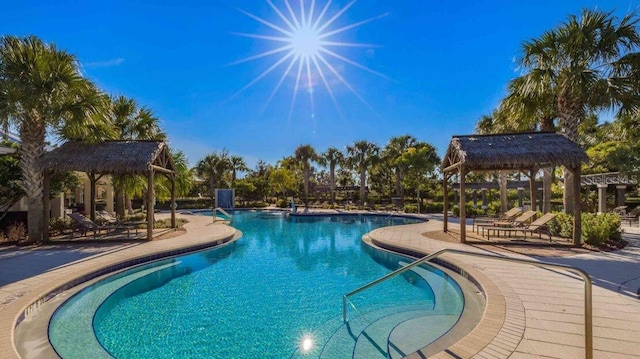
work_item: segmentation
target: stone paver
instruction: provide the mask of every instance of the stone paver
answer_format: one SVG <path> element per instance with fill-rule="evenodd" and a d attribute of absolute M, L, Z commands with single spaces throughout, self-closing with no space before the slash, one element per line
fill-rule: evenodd
<path fill-rule="evenodd" d="M 222 224 L 210 224 L 211 218 L 203 216 L 188 216 L 189 223 L 185 225 L 187 232 L 179 237 L 140 243 L 100 244 L 84 244 L 40 247 L 26 250 L 16 250 L 6 249 L 0 252 L 0 358 L 7 359 L 19 358 L 13 342 L 14 325 L 22 314 L 34 309 L 34 303 L 47 294 L 55 291 L 68 282 L 80 279 L 102 268 L 112 266 L 138 258 L 142 258 L 161 253 L 169 254 L 193 248 L 210 246 L 230 240 L 236 233 L 236 229 Z M 161 214 L 157 218 L 162 218 L 166 216 Z"/>
<path fill-rule="evenodd" d="M 507 305 L 504 320 L 497 335 L 483 343 L 465 337 L 460 343 L 460 352 L 455 352 L 456 344 L 449 350 L 461 357 L 494 358 L 528 358 L 539 357 L 562 358 L 584 358 L 584 301 L 583 282 L 579 277 L 564 271 L 467 256 L 445 254 L 444 257 L 472 270 L 481 272 L 499 288 L 507 302 L 511 301 L 513 305 Z M 594 357 L 609 358 L 640 356 L 640 302 L 634 294 L 640 271 L 640 243 L 632 233 L 625 236 L 631 241 L 629 246 L 623 250 L 607 253 L 592 253 L 560 258 L 536 258 L 545 261 L 570 265 L 583 269 L 589 273 L 593 282 L 593 305 Z M 424 224 L 384 228 L 373 231 L 370 235 L 377 243 L 413 248 L 428 254 L 444 248 L 452 248 L 473 251 L 483 251 L 483 249 L 457 243 L 451 243 L 425 238 L 422 233 L 442 229 L 442 222 L 434 220 Z M 532 259 L 524 255 L 509 255 L 517 258 Z M 437 357 L 454 357 L 441 352 Z M 494 315 L 487 311 L 483 320 Z M 516 345 L 513 351 L 509 345 Z M 449 224 L 454 229 L 459 226 Z"/>

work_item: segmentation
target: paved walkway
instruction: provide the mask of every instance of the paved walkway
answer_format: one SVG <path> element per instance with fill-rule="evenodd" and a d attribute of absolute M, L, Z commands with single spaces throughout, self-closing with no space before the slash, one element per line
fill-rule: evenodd
<path fill-rule="evenodd" d="M 450 349 L 449 353 L 462 357 L 491 358 L 584 358 L 584 321 L 583 282 L 576 277 L 560 271 L 543 269 L 531 266 L 457 255 L 444 255 L 480 280 L 488 293 L 486 316 L 474 332 Z M 12 343 L 13 327 L 19 314 L 38 298 L 65 283 L 99 268 L 154 253 L 171 251 L 181 248 L 210 243 L 233 235 L 234 230 L 224 225 L 211 225 L 206 217 L 191 216 L 187 234 L 172 239 L 130 244 L 113 244 L 69 245 L 0 251 L 0 358 L 18 358 Z M 630 245 L 623 250 L 614 252 L 581 254 L 569 257 L 537 259 L 578 266 L 589 272 L 594 282 L 594 358 L 640 358 L 640 303 L 635 292 L 640 285 L 640 229 L 628 229 Z M 487 253 L 487 246 L 482 248 L 430 239 L 422 234 L 441 230 L 443 224 L 435 218 L 428 223 L 413 225 L 381 228 L 372 232 L 370 236 L 381 243 L 428 252 L 433 252 L 446 247 Z M 440 358 L 454 357 L 446 353 L 441 353 Z M 514 257 L 531 258 L 521 255 L 509 254 Z M 456 224 L 449 224 L 455 230 Z"/>
<path fill-rule="evenodd" d="M 584 318 L 583 281 L 577 277 L 562 271 L 545 269 L 532 266 L 459 255 L 444 255 L 472 271 L 479 271 L 499 288 L 504 298 L 505 317 L 497 336 L 484 345 L 481 338 L 474 338 L 456 353 L 454 347 L 451 352 L 462 357 L 493 358 L 584 358 Z M 630 234 L 631 244 L 624 250 L 607 253 L 591 253 L 562 258 L 537 258 L 542 260 L 575 266 L 586 270 L 593 279 L 593 306 L 594 358 L 640 358 L 640 301 L 635 294 L 640 274 L 640 250 L 636 235 Z M 487 253 L 486 247 L 482 249 L 471 246 L 428 239 L 422 234 L 442 230 L 442 222 L 435 220 L 418 225 L 381 228 L 372 232 L 371 237 L 380 242 L 419 250 L 429 253 L 445 248 L 453 248 Z M 509 254 L 513 257 L 531 259 L 525 256 Z M 475 330 L 470 336 L 482 334 Z M 441 357 L 455 357 L 450 355 L 441 355 Z"/>
<path fill-rule="evenodd" d="M 177 237 L 137 243 L 106 243 L 102 244 L 90 243 L 83 243 L 16 249 L 8 248 L 0 251 L 0 358 L 5 359 L 19 358 L 13 343 L 14 325 L 21 314 L 37 300 L 68 282 L 73 281 L 88 275 L 103 267 L 116 266 L 120 263 L 163 253 L 173 253 L 195 247 L 210 246 L 233 237 L 236 232 L 233 228 L 220 224 L 211 224 L 211 217 L 199 216 L 188 216 L 189 223 L 185 225 L 186 233 Z M 160 214 L 159 219 L 167 216 Z"/>

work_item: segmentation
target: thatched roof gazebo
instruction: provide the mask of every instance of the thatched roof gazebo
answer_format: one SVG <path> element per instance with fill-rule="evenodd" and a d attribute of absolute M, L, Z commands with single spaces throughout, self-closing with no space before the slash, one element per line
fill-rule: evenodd
<path fill-rule="evenodd" d="M 574 244 L 579 245 L 581 236 L 580 195 L 580 171 L 581 163 L 588 161 L 586 153 L 576 144 L 560 134 L 548 132 L 531 132 L 488 135 L 473 135 L 453 136 L 441 166 L 444 176 L 444 232 L 448 229 L 448 180 L 454 173 L 459 173 L 460 181 L 460 229 L 461 243 L 466 241 L 466 228 L 464 224 L 466 219 L 465 207 L 466 201 L 464 192 L 465 175 L 470 172 L 493 172 L 503 170 L 522 171 L 529 177 L 531 192 L 535 192 L 535 174 L 539 169 L 554 166 L 564 166 L 573 174 L 572 179 L 575 190 L 572 200 L 575 214 L 573 236 Z M 536 208 L 535 196 L 531 196 L 531 207 Z"/>
<path fill-rule="evenodd" d="M 96 183 L 104 174 L 126 175 L 124 174 L 145 175 L 148 179 L 148 188 L 153 188 L 154 182 L 154 174 L 158 172 L 167 177 L 171 184 L 171 226 L 175 229 L 175 164 L 166 143 L 157 141 L 108 141 L 93 144 L 81 142 L 68 142 L 57 148 L 45 154 L 42 160 L 42 167 L 45 173 L 45 193 L 48 193 L 49 178 L 51 174 L 60 172 L 77 171 L 85 172 L 89 178 L 91 186 L 90 219 L 95 220 Z M 147 193 L 147 239 L 152 240 L 153 234 L 154 191 L 150 189 Z M 44 196 L 45 208 L 49 208 L 48 196 Z M 48 213 L 45 209 L 45 224 L 49 223 Z M 49 232 L 44 230 L 45 236 Z"/>

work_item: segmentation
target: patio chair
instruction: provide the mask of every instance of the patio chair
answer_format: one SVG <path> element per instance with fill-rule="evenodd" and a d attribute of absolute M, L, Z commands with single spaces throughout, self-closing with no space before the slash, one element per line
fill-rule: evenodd
<path fill-rule="evenodd" d="M 619 214 L 620 216 L 621 222 L 628 222 L 630 227 L 631 226 L 633 222 L 637 220 L 639 215 L 640 215 L 640 205 L 629 212 L 624 214 Z"/>
<path fill-rule="evenodd" d="M 482 236 L 484 236 L 485 228 L 496 227 L 522 227 L 526 226 L 527 222 L 529 221 L 537 215 L 537 211 L 529 210 L 520 215 L 516 218 L 511 221 L 495 221 L 488 223 L 480 223 L 475 226 L 479 229 L 482 228 Z"/>
<path fill-rule="evenodd" d="M 495 235 L 500 236 L 501 231 L 505 234 L 509 233 L 510 236 L 512 232 L 523 232 L 525 240 L 528 233 L 538 233 L 540 239 L 543 232 L 549 236 L 549 240 L 551 241 L 551 235 L 548 229 L 547 223 L 551 221 L 556 215 L 552 213 L 547 213 L 542 216 L 524 227 L 491 227 L 487 228 L 487 239 L 490 239 L 492 231 Z"/>
<path fill-rule="evenodd" d="M 472 224 L 472 231 L 475 231 L 479 224 L 480 225 L 489 224 L 498 221 L 511 221 L 523 211 L 519 207 L 515 207 L 505 212 L 501 215 L 497 217 L 475 217 Z"/>
<path fill-rule="evenodd" d="M 91 220 L 80 213 L 76 212 L 77 213 L 66 214 L 74 221 L 72 225 L 72 232 L 71 237 L 73 238 L 76 229 L 82 233 L 85 237 L 88 231 L 93 231 L 94 239 L 98 235 L 101 230 L 105 230 L 107 233 L 111 230 L 127 230 L 127 239 L 130 235 L 130 229 L 136 229 L 136 234 L 138 229 L 128 225 L 111 224 L 103 225 L 99 225 Z"/>

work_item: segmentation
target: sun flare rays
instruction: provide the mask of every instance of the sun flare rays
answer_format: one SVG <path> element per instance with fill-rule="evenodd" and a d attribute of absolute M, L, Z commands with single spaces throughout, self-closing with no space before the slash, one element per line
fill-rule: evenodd
<path fill-rule="evenodd" d="M 265 0 L 274 14 L 273 20 L 258 16 L 242 9 L 238 9 L 241 13 L 267 27 L 271 33 L 255 33 L 233 32 L 238 36 L 267 41 L 275 44 L 274 48 L 233 62 L 229 65 L 235 65 L 270 57 L 277 59 L 269 67 L 231 96 L 234 98 L 273 72 L 282 69 L 282 73 L 263 107 L 261 112 L 265 111 L 288 77 L 295 78 L 289 111 L 289 118 L 291 118 L 295 105 L 298 91 L 303 87 L 308 91 L 311 116 L 315 116 L 315 105 L 314 95 L 316 86 L 323 86 L 341 118 L 345 117 L 338 103 L 337 95 L 331 84 L 338 84 L 343 86 L 370 109 L 374 110 L 347 80 L 341 74 L 341 70 L 335 63 L 343 63 L 387 79 L 385 75 L 345 56 L 335 51 L 341 48 L 375 48 L 379 45 L 354 42 L 343 42 L 336 36 L 382 18 L 388 14 L 383 14 L 345 25 L 332 27 L 358 0 L 352 0 L 335 12 L 331 11 L 332 0 L 326 0 L 323 6 L 317 6 L 316 0 L 299 0 L 297 8 L 295 0 L 283 0 L 280 8 L 271 0 Z"/>

